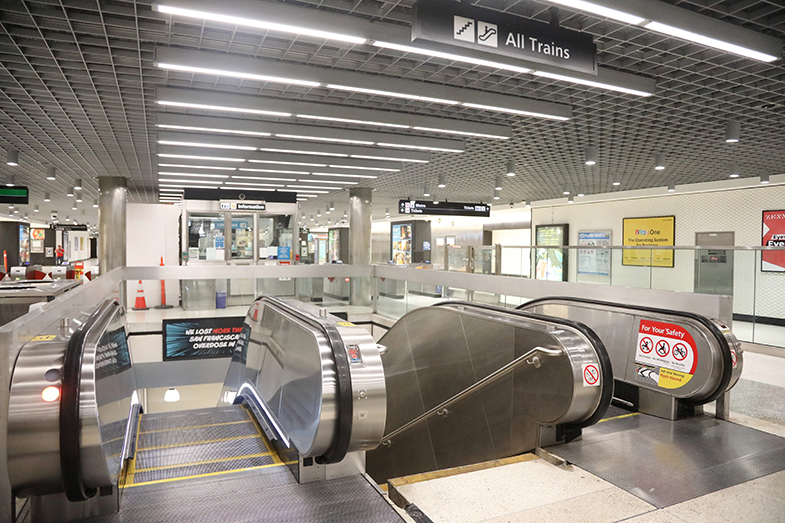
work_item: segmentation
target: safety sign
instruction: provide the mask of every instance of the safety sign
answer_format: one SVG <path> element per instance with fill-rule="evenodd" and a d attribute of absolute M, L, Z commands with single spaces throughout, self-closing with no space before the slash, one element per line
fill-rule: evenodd
<path fill-rule="evenodd" d="M 685 328 L 679 325 L 642 319 L 639 326 L 635 359 L 636 364 L 658 369 L 657 373 L 645 370 L 646 379 L 656 379 L 658 387 L 672 389 L 681 387 L 691 380 L 697 366 L 698 356 L 694 339 Z"/>
<path fill-rule="evenodd" d="M 582 368 L 583 372 L 583 386 L 599 386 L 599 382 L 600 374 L 597 365 L 593 364 L 583 364 Z"/>

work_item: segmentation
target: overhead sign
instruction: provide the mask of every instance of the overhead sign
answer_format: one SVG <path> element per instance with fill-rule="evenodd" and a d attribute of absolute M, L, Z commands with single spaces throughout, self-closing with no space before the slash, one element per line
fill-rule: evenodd
<path fill-rule="evenodd" d="M 29 201 L 29 194 L 27 186 L 0 186 L 0 203 L 19 205 L 26 205 Z"/>
<path fill-rule="evenodd" d="M 412 27 L 412 41 L 422 40 L 447 44 L 555 66 L 591 74 L 597 74 L 596 56 L 598 51 L 591 35 L 562 28 L 546 23 L 528 19 L 507 13 L 497 12 L 449 0 L 419 0 L 415 6 Z"/>
<path fill-rule="evenodd" d="M 237 211 L 266 211 L 266 204 L 262 202 L 229 201 L 220 201 L 220 210 Z"/>
<path fill-rule="evenodd" d="M 611 231 L 578 231 L 578 242 L 580 247 L 578 250 L 578 266 L 577 270 L 579 274 L 590 274 L 608 276 L 610 272 L 611 254 L 610 250 L 601 247 L 609 247 L 611 244 Z"/>
<path fill-rule="evenodd" d="M 688 383 L 694 374 L 697 366 L 698 356 L 695 341 L 688 331 L 679 325 L 640 319 L 635 358 L 637 369 L 636 379 L 646 382 L 652 381 L 661 388 L 673 389 L 681 387 Z"/>
<path fill-rule="evenodd" d="M 163 319 L 163 360 L 169 360 L 215 358 L 232 356 L 233 351 L 242 331 L 244 317 L 220 317 L 218 318 L 200 318 L 169 320 Z"/>
<path fill-rule="evenodd" d="M 762 224 L 762 245 L 768 247 L 781 247 L 785 248 L 785 210 L 779 211 L 763 211 Z M 762 263 L 761 270 L 765 272 L 785 272 L 785 249 L 781 250 L 769 251 L 762 251 Z"/>
<path fill-rule="evenodd" d="M 87 231 L 88 229 L 86 224 L 76 225 L 54 224 L 54 223 L 50 225 L 50 228 L 54 230 L 67 231 Z"/>
<path fill-rule="evenodd" d="M 399 200 L 399 214 L 445 215 L 458 216 L 490 217 L 490 206 L 486 204 L 463 203 L 453 202 L 413 201 L 405 200 Z"/>
<path fill-rule="evenodd" d="M 633 218 L 623 218 L 623 246 L 632 246 L 655 247 L 660 246 L 673 246 L 675 237 L 675 216 L 663 216 L 661 217 Z M 667 250 L 647 249 L 632 249 L 623 251 L 622 264 L 631 266 L 662 267 L 674 268 L 674 252 L 671 248 Z"/>

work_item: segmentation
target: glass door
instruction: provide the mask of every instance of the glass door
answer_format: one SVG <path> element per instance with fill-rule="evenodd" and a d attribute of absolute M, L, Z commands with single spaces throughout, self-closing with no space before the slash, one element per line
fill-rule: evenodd
<path fill-rule="evenodd" d="M 234 260 L 251 260 L 255 257 L 253 255 L 254 243 L 253 239 L 254 219 L 254 215 L 240 215 L 232 213 L 232 221 L 231 234 L 231 258 Z"/>

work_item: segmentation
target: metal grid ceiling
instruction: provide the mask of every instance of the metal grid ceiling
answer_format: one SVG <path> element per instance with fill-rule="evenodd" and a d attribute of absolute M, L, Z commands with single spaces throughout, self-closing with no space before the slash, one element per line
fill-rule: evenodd
<path fill-rule="evenodd" d="M 156 86 L 191 87 L 511 125 L 514 137 L 506 142 L 469 138 L 464 154 L 434 153 L 431 163 L 409 165 L 402 171 L 373 179 L 375 219 L 383 216 L 385 207 L 394 211 L 399 197 L 420 197 L 424 181 L 435 187 L 438 174 L 446 174 L 448 187 L 436 191 L 437 198 L 458 201 L 490 200 L 495 176 L 504 174 L 507 158 L 516 159 L 518 176 L 504 180 L 501 203 L 555 198 L 567 183 L 587 194 L 726 179 L 730 161 L 739 161 L 743 177 L 785 172 L 785 70 L 782 59 L 769 65 L 566 9 L 558 10 L 561 25 L 593 34 L 598 47 L 598 62 L 604 67 L 657 79 L 656 95 L 643 98 L 536 77 L 386 50 L 170 17 L 151 10 L 151 0 L 1 0 L 0 13 L 0 148 L 21 150 L 20 167 L 0 166 L 0 175 L 13 174 L 31 188 L 31 204 L 23 213 L 40 204 L 42 215 L 54 210 L 94 224 L 96 220 L 97 175 L 128 176 L 130 202 L 157 202 L 155 115 L 161 108 L 154 103 Z M 167 72 L 152 66 L 155 46 L 172 46 L 225 52 L 376 74 L 570 104 L 575 112 L 572 121 L 559 122 L 361 94 L 178 72 Z M 785 6 L 778 0 L 669 0 L 672 4 L 782 39 L 785 35 Z M 408 25 L 413 1 L 341 0 L 312 0 L 287 3 Z M 475 4 L 544 21 L 550 20 L 552 3 L 527 0 L 478 0 Z M 349 199 L 346 192 L 333 192 L 302 204 L 305 216 L 333 201 L 340 211 Z M 75 212 L 66 191 L 76 177 L 84 181 L 84 200 Z M 725 121 L 738 120 L 743 125 L 740 144 L 724 143 Z M 599 149 L 598 166 L 583 166 L 583 149 L 591 144 Z M 668 169 L 653 171 L 653 154 L 664 153 Z M 57 181 L 44 180 L 47 165 L 58 167 Z M 610 185 L 614 176 L 622 176 L 619 188 Z M 51 193 L 52 203 L 43 203 L 44 192 Z"/>

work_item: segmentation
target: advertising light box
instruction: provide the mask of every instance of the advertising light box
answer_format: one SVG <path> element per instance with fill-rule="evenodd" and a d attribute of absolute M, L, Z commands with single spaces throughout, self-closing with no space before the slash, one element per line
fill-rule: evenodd
<path fill-rule="evenodd" d="M 627 218 L 623 219 L 623 246 L 653 247 L 662 246 L 673 246 L 675 238 L 675 216 L 661 216 L 659 217 Z M 632 249 L 623 251 L 622 264 L 626 266 L 637 266 L 674 268 L 674 252 L 671 248 L 666 250 L 648 249 Z"/>

